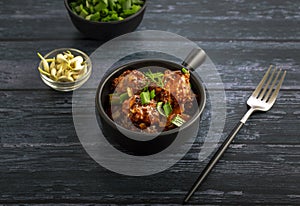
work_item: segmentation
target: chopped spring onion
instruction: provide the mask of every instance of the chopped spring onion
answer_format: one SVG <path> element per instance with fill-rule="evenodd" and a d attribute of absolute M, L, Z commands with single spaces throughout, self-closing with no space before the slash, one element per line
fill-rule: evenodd
<path fill-rule="evenodd" d="M 99 21 L 103 22 L 116 21 L 122 20 L 136 13 L 141 9 L 144 4 L 144 0 L 72 0 L 69 4 L 73 12 L 85 19 L 92 21 Z"/>
<path fill-rule="evenodd" d="M 179 127 L 183 125 L 186 121 L 183 119 L 178 115 L 177 114 L 173 120 L 171 120 L 171 124 L 172 123 L 177 126 Z"/>
<path fill-rule="evenodd" d="M 163 116 L 166 116 L 167 117 L 171 114 L 172 110 L 171 104 L 168 102 L 164 104 L 162 103 L 164 102 L 158 102 L 157 105 L 157 109 L 159 113 Z"/>
<path fill-rule="evenodd" d="M 154 99 L 155 95 L 156 97 L 155 90 L 156 89 L 153 89 L 152 91 L 151 89 L 150 95 L 150 99 Z"/>
<path fill-rule="evenodd" d="M 141 101 L 142 105 L 150 103 L 150 95 L 149 91 L 143 91 L 145 92 L 141 92 L 140 97 L 141 97 Z"/>
<path fill-rule="evenodd" d="M 98 21 L 99 20 L 101 16 L 100 13 L 101 12 L 97 12 L 93 14 L 91 14 L 85 17 L 87 19 L 85 20 Z"/>
<path fill-rule="evenodd" d="M 154 83 L 160 87 L 164 88 L 162 87 L 164 87 L 163 81 L 163 77 L 165 75 L 161 72 L 158 72 L 154 73 L 150 70 L 149 71 L 144 73 L 146 77 L 147 77 Z"/>
<path fill-rule="evenodd" d="M 166 116 L 162 107 L 163 103 L 164 102 L 158 102 L 157 105 L 157 109 L 159 113 L 163 116 Z"/>
<path fill-rule="evenodd" d="M 164 112 L 167 117 L 171 114 L 172 110 L 171 104 L 168 102 L 163 105 Z"/>
<path fill-rule="evenodd" d="M 126 99 L 130 98 L 129 97 L 127 92 L 120 95 L 120 102 L 123 103 Z"/>
<path fill-rule="evenodd" d="M 189 72 L 186 68 L 182 68 L 182 72 L 185 74 L 188 74 Z"/>
<path fill-rule="evenodd" d="M 116 94 L 109 94 L 110 102 L 112 105 L 115 105 L 123 103 L 125 100 L 129 98 L 128 94 L 126 93 L 124 93 L 120 95 Z"/>
<path fill-rule="evenodd" d="M 89 15 L 88 11 L 83 7 L 83 4 L 80 4 L 79 9 L 80 7 L 80 11 L 79 15 L 84 18 Z"/>

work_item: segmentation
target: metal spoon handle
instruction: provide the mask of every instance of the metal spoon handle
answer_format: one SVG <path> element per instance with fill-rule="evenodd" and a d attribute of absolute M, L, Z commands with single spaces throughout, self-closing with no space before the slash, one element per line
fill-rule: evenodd
<path fill-rule="evenodd" d="M 209 162 L 204 169 L 186 196 L 183 203 L 187 203 L 191 197 L 203 181 L 223 154 L 230 144 L 238 132 L 242 127 L 244 124 L 243 122 L 239 122 L 234 128 L 222 144 Z"/>

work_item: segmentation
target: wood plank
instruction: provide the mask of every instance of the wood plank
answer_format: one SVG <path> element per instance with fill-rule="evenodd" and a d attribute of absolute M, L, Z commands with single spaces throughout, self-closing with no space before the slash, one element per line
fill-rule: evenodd
<path fill-rule="evenodd" d="M 261 79 L 262 75 L 269 65 L 273 64 L 288 71 L 286 79 L 283 85 L 283 89 L 299 89 L 299 76 L 298 72 L 299 64 L 299 55 L 300 43 L 257 42 L 250 41 L 240 42 L 201 42 L 195 42 L 205 50 L 215 64 L 224 84 L 226 90 L 230 89 L 245 90 L 253 90 Z M 96 41 L 81 41 L 68 40 L 64 41 L 41 41 L 37 43 L 33 41 L 25 42 L 0 42 L 1 51 L 0 52 L 0 89 L 45 89 L 47 88 L 39 78 L 37 70 L 39 59 L 36 54 L 37 51 L 45 54 L 56 48 L 67 47 L 73 47 L 84 51 L 90 54 L 102 44 L 102 42 Z M 102 64 L 100 56 L 98 61 Z M 100 65 L 93 65 L 96 68 Z M 130 46 L 130 41 L 126 43 Z M 103 62 L 107 62 L 104 58 Z"/>
<path fill-rule="evenodd" d="M 48 1 L 44 0 L 10 1 L 0 1 L 0 171 L 0 204 L 63 204 L 70 203 L 82 205 L 98 204 L 159 205 L 181 205 L 183 198 L 209 159 L 202 161 L 198 160 L 211 117 L 209 100 L 202 117 L 201 127 L 205 129 L 199 131 L 197 139 L 188 153 L 177 163 L 166 171 L 146 177 L 133 177 L 117 174 L 107 170 L 91 159 L 82 146 L 76 134 L 72 117 L 72 93 L 62 93 L 51 90 L 42 83 L 36 70 L 39 60 L 35 52 L 46 53 L 56 48 L 65 47 L 72 47 L 80 49 L 90 54 L 104 42 L 88 40 L 77 31 L 72 24 L 61 0 Z M 158 0 L 149 0 L 145 18 L 137 30 L 166 30 L 189 38 L 205 50 L 215 64 L 225 86 L 227 109 L 226 125 L 221 135 L 223 140 L 246 110 L 246 100 L 270 63 L 288 70 L 288 73 L 278 100 L 270 112 L 253 115 L 241 131 L 203 184 L 190 201 L 190 205 L 299 205 L 300 201 L 299 187 L 300 183 L 299 105 L 300 95 L 299 79 L 300 21 L 299 9 L 300 5 L 298 0 L 276 2 L 272 1 L 259 1 L 229 0 L 216 2 L 192 0 L 180 1 Z M 87 108 L 94 100 L 92 89 L 87 89 L 83 95 Z M 173 43 L 171 38 L 167 43 Z M 218 105 L 223 106 L 222 100 Z"/>
<path fill-rule="evenodd" d="M 110 172 L 95 163 L 85 154 L 80 145 L 63 145 L 59 146 L 47 145 L 36 147 L 22 145 L 24 146 L 14 149 L 8 146 L 2 146 L 0 151 L 1 175 L 0 183 L 1 196 L 1 203 L 17 202 L 22 203 L 62 203 L 66 202 L 75 203 L 103 203 L 120 204 L 155 203 L 180 204 L 186 192 L 207 162 L 198 162 L 195 158 L 189 159 L 185 158 L 166 171 L 158 174 L 145 177 L 132 177 L 120 175 Z M 254 202 L 260 204 L 296 204 L 300 201 L 298 192 L 299 178 L 299 145 L 252 145 L 236 144 L 228 150 L 223 158 L 216 166 L 206 181 L 191 200 L 191 204 L 250 204 Z M 196 157 L 197 153 L 190 155 Z"/>
<path fill-rule="evenodd" d="M 262 2 L 258 0 L 249 2 L 238 0 L 220 1 L 216 4 L 210 1 L 203 1 L 191 0 L 182 2 L 163 0 L 152 0 L 148 2 L 148 7 L 143 21 L 138 30 L 150 29 L 159 30 L 165 30 L 176 33 L 195 40 L 207 39 L 240 40 L 248 39 L 255 40 L 270 40 L 275 39 L 281 41 L 299 41 L 300 33 L 300 29 L 298 23 L 300 19 L 299 12 L 299 2 L 296 0 L 291 0 L 278 3 L 266 1 Z M 25 40 L 32 39 L 85 39 L 73 26 L 68 16 L 62 1 L 57 0 L 50 3 L 45 0 L 36 1 L 30 0 L 21 2 L 16 0 L 12 0 L 7 2 L 0 2 L 0 39 L 21 39 Z"/>
<path fill-rule="evenodd" d="M 33 145 L 46 144 L 71 144 L 80 142 L 77 138 L 73 124 L 72 113 L 72 93 L 61 93 L 50 90 L 42 91 L 4 91 L 0 92 L 0 125 L 1 143 L 17 147 L 23 144 Z M 299 103 L 300 91 L 290 91 L 288 90 L 281 93 L 273 108 L 269 112 L 265 113 L 254 114 L 249 120 L 246 125 L 240 132 L 235 141 L 238 144 L 299 144 L 299 122 L 300 118 L 299 107 Z M 228 91 L 226 94 L 227 111 L 226 122 L 222 138 L 224 139 L 233 127 L 240 119 L 246 111 L 246 101 L 251 92 L 239 91 Z M 199 148 L 205 140 L 211 118 L 210 107 L 210 99 L 202 116 L 201 127 L 206 129 L 199 131 L 196 148 Z M 94 93 L 85 90 L 82 95 L 83 101 L 82 107 L 90 108 L 94 99 Z M 224 101 L 220 101 L 221 106 Z M 86 115 L 95 115 L 87 113 Z"/>

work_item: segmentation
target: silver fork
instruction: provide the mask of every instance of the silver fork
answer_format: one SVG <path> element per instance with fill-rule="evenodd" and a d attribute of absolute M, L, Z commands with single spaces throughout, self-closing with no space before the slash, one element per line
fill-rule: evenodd
<path fill-rule="evenodd" d="M 266 111 L 270 110 L 274 103 L 278 95 L 281 86 L 284 80 L 286 74 L 285 70 L 281 76 L 281 72 L 282 74 L 281 68 L 277 73 L 277 69 L 275 67 L 272 72 L 272 65 L 271 65 L 258 85 L 248 100 L 247 103 L 250 107 L 248 111 L 234 128 L 228 136 L 214 155 L 208 164 L 204 169 L 186 196 L 183 203 L 187 203 L 190 198 L 206 177 L 228 147 L 234 138 L 250 116 L 253 112 L 258 111 Z M 280 74 L 281 77 L 279 81 Z"/>

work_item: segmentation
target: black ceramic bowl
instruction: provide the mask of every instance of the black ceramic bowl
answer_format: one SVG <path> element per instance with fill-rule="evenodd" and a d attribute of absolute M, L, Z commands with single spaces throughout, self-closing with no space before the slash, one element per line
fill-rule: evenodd
<path fill-rule="evenodd" d="M 110 108 L 109 99 L 109 95 L 113 92 L 111 89 L 112 81 L 126 70 L 132 70 L 147 71 L 150 67 L 153 72 L 160 71 L 162 72 L 167 69 L 174 71 L 177 70 L 181 70 L 183 66 L 188 67 L 185 62 L 181 65 L 170 61 L 153 59 L 146 59 L 128 63 L 113 70 L 113 72 L 103 78 L 99 85 L 96 95 L 96 105 L 100 118 L 102 130 L 107 140 L 118 149 L 129 154 L 143 156 L 157 153 L 168 147 L 175 139 L 180 131 L 182 137 L 183 136 L 188 137 L 195 132 L 192 129 L 195 124 L 199 124 L 201 114 L 204 108 L 206 100 L 205 88 L 196 72 L 191 72 L 190 81 L 193 91 L 197 96 L 195 103 L 195 112 L 191 119 L 182 126 L 166 131 L 158 132 L 160 133 L 151 134 L 144 132 L 133 131 L 125 128 L 119 125 L 110 118 L 108 114 L 108 109 Z M 193 61 L 193 58 L 187 58 L 191 63 L 192 65 L 196 65 L 204 61 Z"/>
<path fill-rule="evenodd" d="M 69 3 L 73 0 L 64 0 L 64 3 L 69 15 L 72 22 L 75 27 L 83 34 L 88 37 L 93 39 L 104 40 L 108 40 L 118 36 L 124 34 L 134 31 L 139 25 L 141 22 L 143 18 L 146 7 L 147 2 L 144 0 L 144 4 L 140 10 L 136 13 L 120 21 L 104 22 L 96 22 L 87 20 L 74 13 L 71 9 L 69 5 Z"/>

